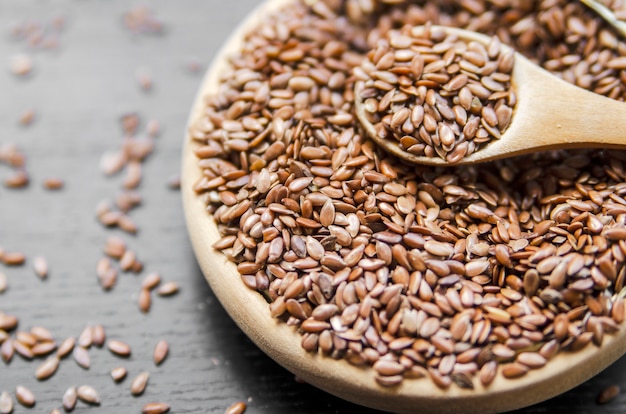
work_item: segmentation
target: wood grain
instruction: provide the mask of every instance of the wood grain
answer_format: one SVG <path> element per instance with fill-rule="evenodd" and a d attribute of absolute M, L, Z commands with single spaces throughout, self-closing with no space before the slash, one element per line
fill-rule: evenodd
<path fill-rule="evenodd" d="M 0 186 L 0 247 L 25 252 L 29 260 L 23 268 L 0 268 L 9 278 L 9 290 L 0 296 L 0 310 L 19 316 L 21 329 L 44 324 L 59 338 L 78 335 L 86 324 L 103 323 L 109 338 L 124 340 L 134 348 L 130 359 L 115 358 L 107 349 L 91 349 L 92 367 L 86 372 L 69 359 L 63 360 L 57 374 L 42 383 L 33 378 L 37 364 L 17 357 L 8 365 L 0 361 L 0 390 L 12 391 L 20 383 L 34 391 L 38 401 L 34 411 L 17 406 L 14 413 L 45 412 L 60 406 L 63 393 L 70 385 L 90 384 L 98 390 L 103 400 L 99 408 L 79 404 L 76 413 L 140 412 L 141 406 L 148 401 L 168 401 L 174 413 L 221 413 L 235 401 L 250 399 L 246 413 L 280 414 L 285 413 L 375 413 L 295 381 L 293 376 L 262 353 L 233 323 L 208 287 L 197 266 L 185 229 L 179 193 L 166 188 L 168 178 L 179 171 L 185 122 L 201 77 L 188 74 L 183 67 L 188 58 L 196 58 L 206 65 L 233 28 L 257 2 L 250 0 L 227 2 L 197 0 L 157 1 L 148 3 L 168 27 L 162 36 L 135 36 L 123 28 L 120 18 L 131 6 L 126 1 L 0 0 L 0 81 L 0 145 L 12 141 L 26 152 L 32 183 L 26 190 L 9 190 Z M 97 168 L 102 152 L 118 148 L 123 137 L 117 119 L 125 111 L 137 111 L 145 121 L 155 117 L 165 126 L 153 154 L 145 164 L 145 176 L 140 188 L 145 203 L 131 214 L 141 229 L 133 238 L 115 230 L 104 230 L 96 221 L 93 213 L 99 200 L 117 195 L 122 177 L 105 178 Z M 604 406 L 596 406 L 595 397 L 606 385 L 626 383 L 626 359 L 622 359 L 602 373 L 569 393 L 516 413 L 523 414 L 556 413 L 618 413 L 626 410 L 626 394 Z M 115 290 L 103 294 L 96 281 L 95 266 L 107 235 L 121 234 L 147 266 L 141 276 L 121 275 Z M 13 41 L 8 34 L 11 24 L 31 18 L 45 20 L 60 14 L 67 16 L 67 27 L 61 35 L 59 52 L 31 51 L 22 43 Z M 151 311 L 144 316 L 135 305 L 142 276 L 151 271 L 159 271 L 165 281 L 174 280 L 182 286 L 179 295 L 169 298 L 154 297 Z M 15 79 L 6 69 L 10 55 L 28 51 L 35 61 L 35 71 L 30 79 Z M 139 397 L 130 396 L 130 379 L 145 369 L 152 375 L 145 393 Z M 47 258 L 51 271 L 47 281 L 41 281 L 32 271 L 32 259 L 39 254 Z M 160 338 L 170 343 L 170 355 L 158 368 L 152 362 L 152 350 Z M 141 92 L 134 75 L 141 67 L 151 71 L 155 88 L 149 93 Z M 66 187 L 58 192 L 45 191 L 40 183 L 49 175 L 64 178 Z M 31 107 L 39 114 L 34 124 L 25 128 L 16 125 L 20 113 Z M 115 384 L 107 373 L 117 365 L 126 365 L 130 374 L 121 384 Z M 11 172 L 0 164 L 0 180 Z"/>

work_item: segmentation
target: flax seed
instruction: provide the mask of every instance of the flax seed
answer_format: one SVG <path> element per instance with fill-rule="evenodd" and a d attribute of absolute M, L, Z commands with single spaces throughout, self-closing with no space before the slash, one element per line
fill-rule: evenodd
<path fill-rule="evenodd" d="M 98 393 L 92 386 L 86 385 L 82 385 L 77 388 L 77 398 L 82 401 L 88 404 L 93 405 L 100 405 L 100 397 Z"/>
<path fill-rule="evenodd" d="M 158 366 L 159 365 L 164 361 L 167 356 L 169 352 L 169 344 L 164 340 L 160 340 L 155 347 L 153 354 L 153 359 L 154 363 Z"/>
<path fill-rule="evenodd" d="M 145 390 L 146 386 L 148 382 L 149 374 L 146 372 L 142 372 L 133 379 L 131 383 L 130 390 L 132 395 L 137 396 L 141 395 Z"/>
<path fill-rule="evenodd" d="M 68 412 L 72 411 L 75 407 L 78 399 L 77 392 L 77 388 L 73 386 L 68 388 L 63 395 L 62 400 L 62 405 L 65 411 Z"/>
<path fill-rule="evenodd" d="M 146 403 L 142 408 L 142 414 L 161 414 L 169 412 L 170 408 L 169 404 L 162 402 L 149 402 L 151 403 Z"/>
<path fill-rule="evenodd" d="M 23 386 L 18 385 L 15 392 L 17 401 L 25 407 L 30 408 L 36 404 L 36 400 L 34 394 L 30 390 Z"/>
<path fill-rule="evenodd" d="M 224 413 L 227 414 L 242 414 L 246 411 L 247 407 L 247 403 L 239 401 L 241 402 L 236 402 L 227 407 Z"/>
<path fill-rule="evenodd" d="M 124 357 L 128 357 L 131 353 L 131 349 L 129 345 L 121 341 L 117 340 L 109 340 L 107 343 L 107 347 L 109 351 L 118 356 Z"/>

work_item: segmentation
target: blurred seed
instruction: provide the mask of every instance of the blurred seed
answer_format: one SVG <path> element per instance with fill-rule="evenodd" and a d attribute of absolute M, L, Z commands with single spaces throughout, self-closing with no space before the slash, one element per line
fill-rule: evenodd
<path fill-rule="evenodd" d="M 85 369 L 89 369 L 90 365 L 90 357 L 88 351 L 84 348 L 79 346 L 75 346 L 73 352 L 73 357 L 77 364 L 81 367 Z"/>
<path fill-rule="evenodd" d="M 21 54 L 17 54 L 10 58 L 10 69 L 13 74 L 17 76 L 25 76 L 29 74 L 33 68 L 33 64 L 32 60 L 29 56 Z"/>
<path fill-rule="evenodd" d="M 58 190 L 63 188 L 65 184 L 63 180 L 61 178 L 55 177 L 48 177 L 43 180 L 43 186 L 45 189 L 52 190 Z"/>
<path fill-rule="evenodd" d="M 85 327 L 81 333 L 78 338 L 78 342 L 77 343 L 79 347 L 88 348 L 92 345 L 93 341 L 93 331 L 92 327 L 88 325 L 88 326 Z"/>
<path fill-rule="evenodd" d="M 161 281 L 161 277 L 158 273 L 154 272 L 147 275 L 146 275 L 142 281 L 142 286 L 141 284 L 142 289 L 149 290 L 151 290 L 158 286 Z"/>
<path fill-rule="evenodd" d="M 599 393 L 596 399 L 597 404 L 606 404 L 610 402 L 616 398 L 620 394 L 621 390 L 618 385 L 610 385 Z"/>
<path fill-rule="evenodd" d="M 107 344 L 108 349 L 114 354 L 118 356 L 124 357 L 128 357 L 131 353 L 131 347 L 127 344 L 121 341 L 117 340 L 109 340 Z"/>
<path fill-rule="evenodd" d="M 148 380 L 149 376 L 149 372 L 142 372 L 135 377 L 131 383 L 130 390 L 132 395 L 137 396 L 142 394 L 145 390 Z"/>
<path fill-rule="evenodd" d="M 106 335 L 105 330 L 103 326 L 98 324 L 98 325 L 93 326 L 92 331 L 92 344 L 98 347 L 102 347 L 104 344 L 106 340 Z"/>
<path fill-rule="evenodd" d="M 62 400 L 62 405 L 65 411 L 68 412 L 72 411 L 75 407 L 78 399 L 77 392 L 77 387 L 73 386 L 68 388 L 63 395 Z"/>
<path fill-rule="evenodd" d="M 60 359 L 56 356 L 54 356 L 49 358 L 40 365 L 36 370 L 35 375 L 36 379 L 40 380 L 44 380 L 52 376 L 58 370 Z"/>
<path fill-rule="evenodd" d="M 160 340 L 155 347 L 154 351 L 153 356 L 154 363 L 158 366 L 159 365 L 164 361 L 167 356 L 169 352 L 169 344 L 164 340 Z"/>
<path fill-rule="evenodd" d="M 127 369 L 124 367 L 117 367 L 113 369 L 112 369 L 110 374 L 113 379 L 115 382 L 119 382 L 123 380 L 126 377 L 127 373 Z"/>
<path fill-rule="evenodd" d="M 0 414 L 11 414 L 13 411 L 13 401 L 10 394 L 6 391 L 2 391 L 2 393 L 0 393 Z"/>
<path fill-rule="evenodd" d="M 8 279 L 6 275 L 6 274 L 1 271 L 0 272 L 0 293 L 2 293 L 6 291 L 8 287 Z"/>
<path fill-rule="evenodd" d="M 48 274 L 48 265 L 46 259 L 42 257 L 38 256 L 33 259 L 33 267 L 36 274 L 42 279 L 43 279 L 47 278 Z"/>
<path fill-rule="evenodd" d="M 157 290 L 157 294 L 160 296 L 170 296 L 176 294 L 179 290 L 178 284 L 175 282 L 169 282 L 162 284 Z"/>
<path fill-rule="evenodd" d="M 77 388 L 77 397 L 82 401 L 88 404 L 96 405 L 100 405 L 100 397 L 97 391 L 92 387 L 88 385 L 83 385 Z"/>
<path fill-rule="evenodd" d="M 170 408 L 170 407 L 167 403 L 159 402 L 151 402 L 145 404 L 142 409 L 142 414 L 160 414 L 169 412 Z"/>
<path fill-rule="evenodd" d="M 240 402 L 236 402 L 231 405 L 225 410 L 225 414 L 242 414 L 246 411 L 247 405 L 245 402 L 239 401 Z"/>
<path fill-rule="evenodd" d="M 151 298 L 151 291 L 147 289 L 143 288 L 140 291 L 138 298 L 138 305 L 140 310 L 145 313 L 149 311 L 151 306 L 152 299 Z"/>
<path fill-rule="evenodd" d="M 76 342 L 74 337 L 69 337 L 64 340 L 63 341 L 59 346 L 56 353 L 59 358 L 63 358 L 73 351 Z"/>
<path fill-rule="evenodd" d="M 36 400 L 34 394 L 30 390 L 23 386 L 19 385 L 16 388 L 16 398 L 19 403 L 25 407 L 30 408 L 36 404 Z"/>

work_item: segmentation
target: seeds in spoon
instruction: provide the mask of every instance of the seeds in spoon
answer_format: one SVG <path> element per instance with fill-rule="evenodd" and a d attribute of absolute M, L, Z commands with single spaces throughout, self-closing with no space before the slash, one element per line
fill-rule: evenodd
<path fill-rule="evenodd" d="M 498 139 L 509 124 L 512 111 L 508 104 L 515 101 L 510 82 L 511 68 L 501 71 L 503 61 L 511 58 L 513 51 L 499 51 L 491 56 L 487 51 L 491 48 L 475 41 L 461 42 L 456 35 L 436 31 L 430 28 L 411 28 L 399 30 L 390 30 L 385 41 L 381 41 L 367 56 L 359 71 L 360 80 L 364 82 L 362 97 L 368 120 L 373 126 L 373 131 L 381 138 L 397 142 L 401 149 L 413 155 L 442 158 L 450 163 L 455 163 L 479 150 L 493 140 Z M 375 60 L 384 55 L 403 57 L 390 63 L 391 67 L 384 71 L 377 68 Z M 482 59 L 471 59 L 478 54 Z M 492 43 L 499 44 L 495 37 Z M 394 73 L 403 73 L 401 77 Z"/>

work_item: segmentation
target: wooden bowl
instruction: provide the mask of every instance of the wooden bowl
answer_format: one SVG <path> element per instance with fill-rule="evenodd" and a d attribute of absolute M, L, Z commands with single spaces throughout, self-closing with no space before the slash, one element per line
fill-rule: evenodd
<path fill-rule="evenodd" d="M 268 304 L 260 294 L 246 287 L 241 280 L 235 265 L 222 254 L 211 247 L 220 237 L 216 225 L 206 211 L 205 205 L 191 188 L 201 175 L 193 150 L 195 145 L 187 133 L 183 153 L 181 183 L 186 222 L 195 254 L 206 280 L 230 316 L 254 343 L 279 364 L 305 381 L 327 392 L 355 403 L 374 408 L 399 413 L 495 413 L 524 407 L 550 398 L 568 390 L 590 378 L 618 359 L 626 350 L 626 328 L 613 335 L 606 335 L 602 347 L 588 346 L 580 352 L 560 353 L 540 369 L 532 370 L 522 378 L 508 380 L 499 375 L 489 387 L 485 388 L 478 384 L 474 390 L 462 389 L 454 385 L 445 391 L 434 385 L 430 379 L 407 379 L 397 387 L 382 387 L 376 382 L 374 369 L 356 367 L 343 360 L 335 360 L 321 355 L 308 353 L 301 346 L 301 336 L 295 329 L 271 317 Z M 228 68 L 227 57 L 239 49 L 245 34 L 261 22 L 271 12 L 293 0 L 268 0 L 257 9 L 238 27 L 217 55 L 207 73 L 193 105 L 189 119 L 189 125 L 199 118 L 204 106 L 203 96 L 215 92 L 221 74 Z"/>

